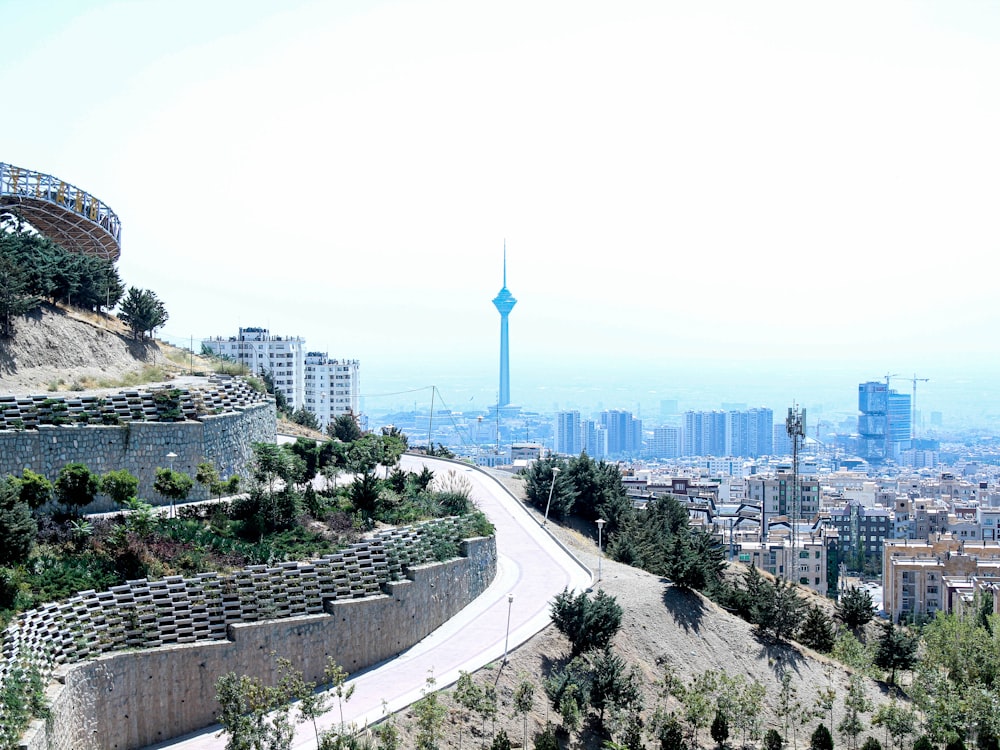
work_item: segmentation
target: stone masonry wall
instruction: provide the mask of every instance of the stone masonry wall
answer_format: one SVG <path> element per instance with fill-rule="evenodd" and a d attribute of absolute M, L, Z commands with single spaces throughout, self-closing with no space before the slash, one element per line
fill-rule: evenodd
<path fill-rule="evenodd" d="M 102 474 L 114 469 L 126 469 L 140 479 L 139 497 L 155 505 L 167 502 L 153 490 L 155 468 L 172 466 L 166 455 L 173 452 L 172 469 L 194 475 L 198 464 L 207 460 L 212 461 L 223 478 L 238 474 L 246 479 L 254 442 L 274 442 L 276 438 L 276 416 L 273 402 L 264 402 L 253 405 L 237 406 L 229 413 L 200 415 L 199 421 L 162 422 L 154 421 L 131 421 L 115 426 L 42 424 L 31 430 L 0 430 L 0 475 L 12 474 L 18 476 L 27 467 L 54 481 L 62 467 L 71 462 L 83 462 L 95 473 Z M 108 499 L 100 497 L 83 512 L 97 512 L 117 509 Z M 207 489 L 196 483 L 189 500 L 208 499 Z"/>
<path fill-rule="evenodd" d="M 4 633 L 5 667 L 16 662 L 37 664 L 43 671 L 59 666 L 60 686 L 50 687 L 51 718 L 36 723 L 25 739 L 29 748 L 138 748 L 212 724 L 216 712 L 215 679 L 229 671 L 275 680 L 273 653 L 289 658 L 308 680 L 320 680 L 328 655 L 352 673 L 390 657 L 420 640 L 486 589 L 496 574 L 495 540 L 478 538 L 461 541 L 462 558 L 430 564 L 442 540 L 453 543 L 469 534 L 468 520 L 444 519 L 412 527 L 390 530 L 338 554 L 303 563 L 289 563 L 275 567 L 253 566 L 232 576 L 203 575 L 193 579 L 174 578 L 158 582 L 135 581 L 100 594 L 85 592 L 64 603 L 26 613 Z M 121 652 L 130 647 L 148 650 Z"/>

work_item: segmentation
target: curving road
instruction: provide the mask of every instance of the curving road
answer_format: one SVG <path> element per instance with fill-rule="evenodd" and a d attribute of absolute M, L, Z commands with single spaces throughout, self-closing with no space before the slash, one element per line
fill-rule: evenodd
<path fill-rule="evenodd" d="M 550 602 L 565 587 L 582 591 L 592 583 L 592 573 L 548 534 L 501 483 L 486 473 L 467 465 L 419 456 L 404 455 L 401 468 L 418 471 L 426 464 L 438 476 L 453 470 L 472 482 L 472 498 L 495 526 L 499 565 L 496 579 L 486 592 L 428 637 L 394 659 L 353 676 L 347 684 L 356 686 L 354 696 L 344 707 L 344 721 L 361 727 L 382 719 L 385 709 L 393 713 L 420 698 L 428 675 L 435 677 L 437 689 L 457 681 L 460 671 L 471 672 L 504 656 L 505 646 L 512 650 L 540 631 L 550 622 Z M 225 738 L 216 726 L 174 741 L 154 746 L 179 750 L 225 750 Z M 293 748 L 316 748 L 312 724 L 300 724 L 297 729 Z M 341 722 L 338 709 L 324 716 L 319 728 L 331 728 Z"/>

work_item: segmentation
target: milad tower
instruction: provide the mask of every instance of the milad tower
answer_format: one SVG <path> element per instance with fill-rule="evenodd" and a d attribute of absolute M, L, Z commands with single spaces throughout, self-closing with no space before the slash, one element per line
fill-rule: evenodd
<path fill-rule="evenodd" d="M 517 301 L 506 287 L 506 250 L 504 246 L 503 275 L 503 287 L 492 301 L 501 316 L 500 343 L 500 383 L 498 401 L 498 408 L 510 405 L 509 359 L 508 336 L 508 318 Z"/>

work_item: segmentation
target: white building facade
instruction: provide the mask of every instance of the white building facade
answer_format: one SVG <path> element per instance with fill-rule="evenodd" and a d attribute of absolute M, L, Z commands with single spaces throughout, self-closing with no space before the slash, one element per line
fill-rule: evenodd
<path fill-rule="evenodd" d="M 280 391 L 285 398 L 290 410 L 304 409 L 315 414 L 322 430 L 336 417 L 349 412 L 359 416 L 360 385 L 359 380 L 360 367 L 358 360 L 332 359 L 324 352 L 307 352 L 304 338 L 296 336 L 272 336 L 267 328 L 241 327 L 237 336 L 202 339 L 203 346 L 217 355 L 244 365 L 251 374 L 267 373 L 273 380 L 276 393 Z"/>
<path fill-rule="evenodd" d="M 339 416 L 348 413 L 355 415 L 359 414 L 359 360 L 331 359 L 327 353 L 309 352 L 305 355 L 304 374 L 304 390 L 305 408 L 316 415 L 321 430 L 325 431 L 328 425 Z"/>
<path fill-rule="evenodd" d="M 305 342 L 302 337 L 271 335 L 268 329 L 252 327 L 240 328 L 237 336 L 211 338 L 202 340 L 202 345 L 217 355 L 244 365 L 251 374 L 267 373 L 273 378 L 275 389 L 283 394 L 292 410 L 304 407 L 304 356 Z"/>

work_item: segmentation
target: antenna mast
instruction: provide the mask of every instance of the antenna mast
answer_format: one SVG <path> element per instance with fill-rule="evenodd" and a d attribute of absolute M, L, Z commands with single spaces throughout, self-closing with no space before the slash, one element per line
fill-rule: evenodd
<path fill-rule="evenodd" d="M 799 482 L 798 477 L 798 456 L 800 441 L 806 436 L 806 412 L 804 408 L 800 410 L 797 406 L 789 407 L 786 422 L 786 431 L 792 442 L 793 454 L 793 465 L 792 470 L 793 476 L 791 538 L 791 548 L 794 554 L 796 539 L 796 523 L 801 515 Z"/>

